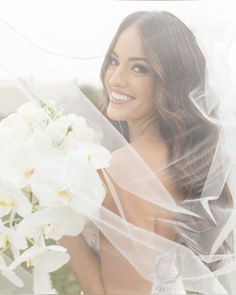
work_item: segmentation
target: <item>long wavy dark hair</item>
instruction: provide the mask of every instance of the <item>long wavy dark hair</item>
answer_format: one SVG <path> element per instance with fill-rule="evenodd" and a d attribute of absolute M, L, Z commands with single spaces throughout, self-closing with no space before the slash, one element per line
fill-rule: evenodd
<path fill-rule="evenodd" d="M 109 58 L 120 34 L 131 25 L 135 25 L 138 30 L 147 59 L 151 61 L 152 67 L 156 77 L 156 85 L 155 100 L 159 132 L 168 149 L 168 157 L 171 164 L 170 170 L 176 184 L 183 194 L 183 206 L 199 214 L 202 218 L 189 217 L 180 215 L 179 219 L 183 218 L 184 222 L 187 221 L 192 233 L 182 236 L 182 243 L 197 253 L 204 254 L 209 254 L 211 244 L 206 245 L 207 232 L 215 228 L 216 226 L 199 202 L 190 202 L 200 198 L 216 151 L 219 138 L 219 127 L 214 124 L 202 114 L 190 98 L 193 93 L 201 99 L 202 105 L 206 104 L 205 99 L 205 81 L 206 61 L 193 34 L 184 23 L 171 13 L 164 11 L 140 11 L 128 15 L 120 25 L 107 51 L 101 70 L 101 79 L 104 89 L 101 99 L 102 104 L 100 108 L 106 117 L 106 109 L 109 101 L 105 86 L 104 80 L 109 64 Z M 232 208 L 232 198 L 226 182 L 218 199 L 209 203 L 212 211 L 224 208 Z M 114 121 L 108 118 L 112 123 L 123 135 L 129 142 L 129 135 L 127 122 L 121 121 Z M 233 248 L 231 236 L 228 234 L 217 253 L 225 254 L 231 252 Z M 196 245 L 193 239 L 199 239 L 199 233 L 203 242 Z M 229 216 L 226 216 L 224 220 L 216 220 L 218 224 L 224 224 Z M 217 108 L 211 112 L 211 117 L 217 117 Z M 213 264 L 208 267 L 215 269 L 217 264 Z M 191 239 L 183 238 L 190 235 Z M 182 228 L 179 232 L 183 232 Z"/>

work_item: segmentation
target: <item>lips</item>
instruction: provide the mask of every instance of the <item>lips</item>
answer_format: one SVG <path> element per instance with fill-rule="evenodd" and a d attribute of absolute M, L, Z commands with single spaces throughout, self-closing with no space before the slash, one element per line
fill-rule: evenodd
<path fill-rule="evenodd" d="M 126 104 L 130 102 L 135 99 L 133 97 L 126 94 L 120 92 L 112 91 L 110 98 L 110 102 L 116 104 Z"/>

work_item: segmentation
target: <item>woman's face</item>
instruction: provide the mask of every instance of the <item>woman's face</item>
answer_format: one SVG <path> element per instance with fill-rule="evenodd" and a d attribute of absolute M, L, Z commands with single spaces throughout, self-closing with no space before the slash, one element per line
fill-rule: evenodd
<path fill-rule="evenodd" d="M 141 119 L 150 119 L 156 112 L 154 104 L 154 100 L 155 80 L 151 65 L 147 59 L 137 30 L 135 26 L 128 26 L 120 35 L 113 49 L 109 58 L 109 63 L 107 71 L 105 75 L 105 85 L 109 98 L 109 104 L 107 110 L 107 114 L 110 119 L 125 121 L 133 121 Z"/>

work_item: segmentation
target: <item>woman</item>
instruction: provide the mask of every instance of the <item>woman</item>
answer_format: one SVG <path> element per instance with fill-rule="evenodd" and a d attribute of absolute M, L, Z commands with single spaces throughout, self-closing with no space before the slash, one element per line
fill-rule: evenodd
<path fill-rule="evenodd" d="M 103 207 L 124 220 L 147 233 L 153 233 L 160 238 L 154 246 L 162 242 L 167 245 L 184 245 L 179 256 L 166 249 L 166 253 L 171 253 L 166 261 L 172 257 L 176 262 L 174 268 L 165 268 L 159 263 L 155 269 L 154 282 L 143 275 L 146 262 L 154 265 L 153 259 L 144 259 L 143 265 L 137 261 L 141 251 L 141 238 L 134 246 L 137 256 L 133 257 L 126 248 L 131 247 L 118 245 L 120 240 L 113 237 L 112 231 L 101 230 L 103 225 L 98 222 L 100 240 L 98 256 L 92 249 L 90 234 L 85 232 L 84 237 L 66 238 L 61 243 L 68 248 L 72 258 L 71 262 L 80 284 L 86 294 L 137 294 L 184 293 L 186 289 L 198 292 L 209 287 L 204 283 L 202 288 L 186 281 L 184 285 L 176 278 L 174 284 L 168 282 L 175 277 L 182 271 L 185 277 L 198 275 L 189 266 L 186 261 L 179 262 L 184 256 L 195 262 L 195 257 L 200 257 L 196 265 L 204 268 L 203 272 L 217 270 L 221 261 L 203 259 L 210 255 L 217 236 L 229 217 L 232 204 L 232 198 L 225 179 L 218 192 L 209 180 L 211 169 L 218 151 L 219 129 L 212 119 L 217 119 L 217 108 L 213 109 L 209 116 L 211 120 L 206 117 L 204 110 L 207 106 L 205 94 L 205 77 L 206 65 L 204 57 L 192 32 L 176 17 L 168 12 L 133 12 L 124 19 L 113 39 L 106 55 L 101 71 L 101 77 L 104 87 L 105 106 L 102 111 L 109 120 L 123 135 L 137 154 L 141 157 L 158 179 L 161 191 L 167 197 L 171 196 L 170 204 L 178 204 L 172 207 L 165 203 L 165 198 L 147 198 L 134 193 L 135 189 L 130 191 L 118 181 L 126 172 L 128 177 L 128 166 L 132 165 L 124 149 L 114 153 L 110 170 L 99 172 L 107 191 Z M 225 255 L 233 251 L 230 234 L 226 234 L 214 254 Z M 123 160 L 127 165 L 127 169 L 115 176 Z M 218 162 L 216 174 L 221 180 L 222 162 Z M 214 280 L 212 290 L 221 291 L 218 281 Z M 222 207 L 230 208 L 220 217 Z M 205 201 L 205 208 L 202 201 L 203 196 Z M 151 252 L 147 245 L 146 250 Z"/>

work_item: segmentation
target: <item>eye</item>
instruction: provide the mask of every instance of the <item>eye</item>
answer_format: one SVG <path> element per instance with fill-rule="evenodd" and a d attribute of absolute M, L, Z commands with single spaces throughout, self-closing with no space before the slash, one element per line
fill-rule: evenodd
<path fill-rule="evenodd" d="M 108 60 L 109 65 L 114 66 L 118 65 L 118 63 L 117 59 L 111 56 L 110 56 Z"/>
<path fill-rule="evenodd" d="M 138 65 L 134 65 L 132 68 L 135 72 L 142 73 L 148 73 L 149 72 L 148 68 L 140 64 L 136 64 Z"/>

